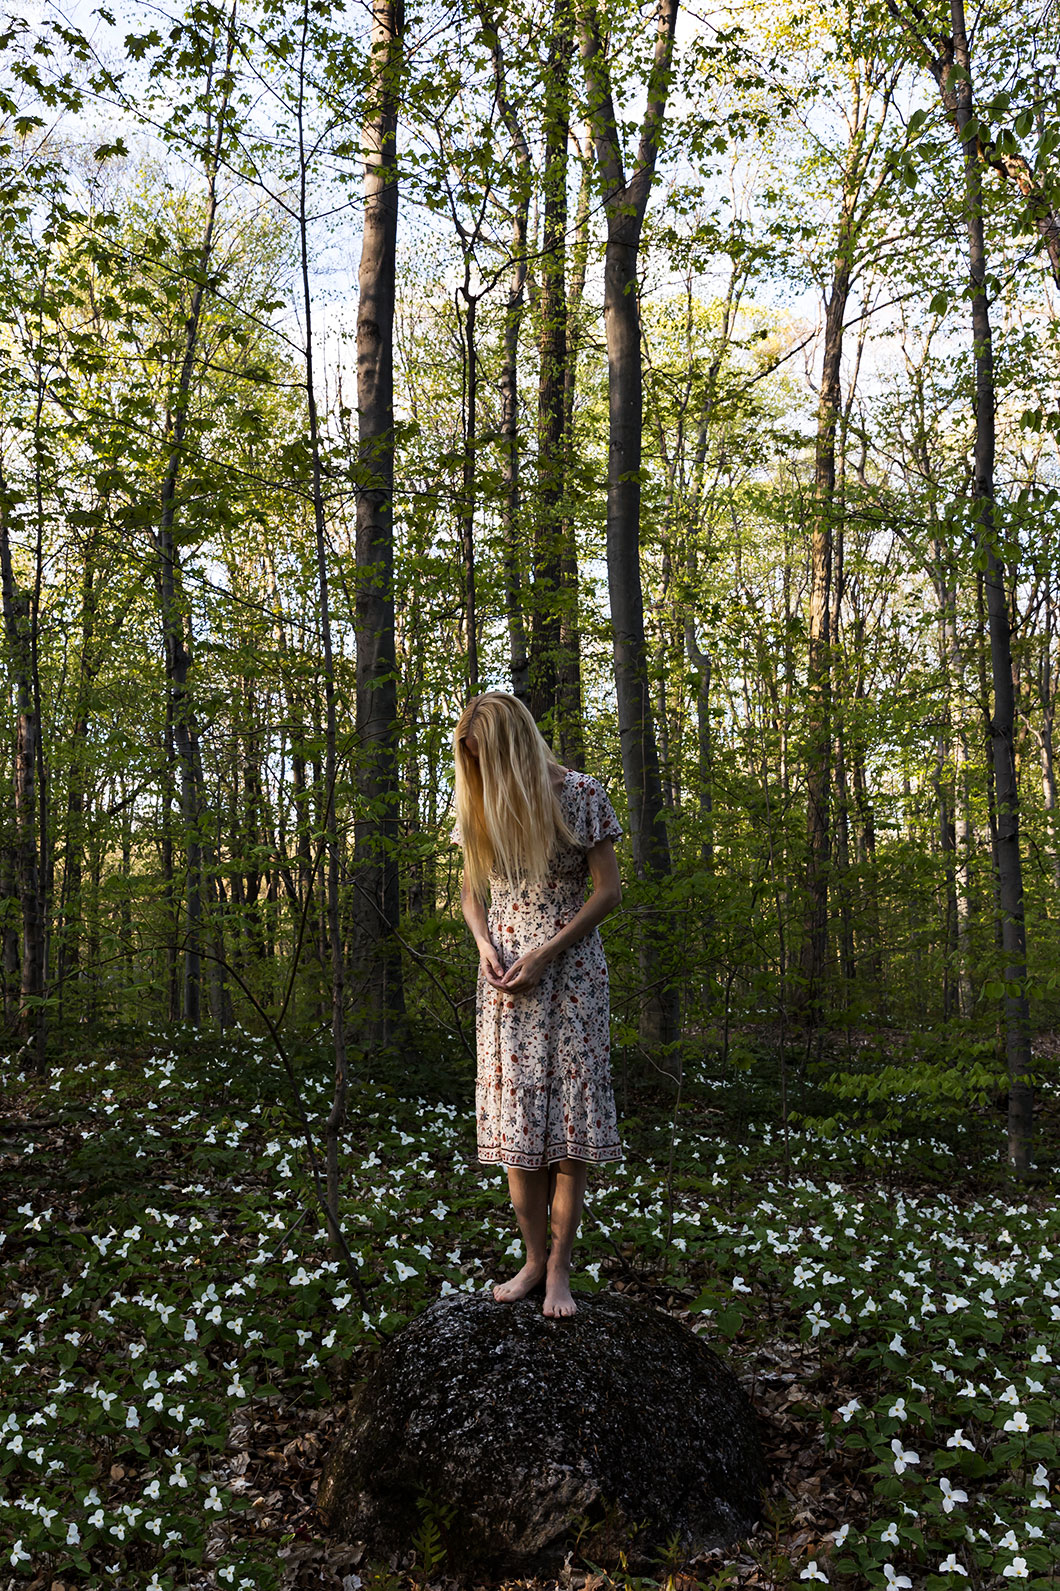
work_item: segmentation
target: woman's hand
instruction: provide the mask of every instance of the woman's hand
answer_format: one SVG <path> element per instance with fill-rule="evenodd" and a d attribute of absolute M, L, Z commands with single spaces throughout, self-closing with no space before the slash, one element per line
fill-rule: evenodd
<path fill-rule="evenodd" d="M 507 992 L 524 993 L 531 991 L 539 984 L 549 964 L 553 958 L 545 946 L 527 951 L 520 956 L 505 973 L 499 987 Z"/>
<path fill-rule="evenodd" d="M 491 940 L 479 940 L 480 968 L 483 977 L 490 986 L 499 989 L 505 987 L 503 982 L 504 972 L 496 949 Z"/>

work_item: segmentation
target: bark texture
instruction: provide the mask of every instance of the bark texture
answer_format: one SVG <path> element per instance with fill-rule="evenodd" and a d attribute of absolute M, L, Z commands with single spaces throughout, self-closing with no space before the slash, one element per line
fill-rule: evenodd
<path fill-rule="evenodd" d="M 607 220 L 604 296 L 604 314 L 608 361 L 609 434 L 606 545 L 621 755 L 629 806 L 634 865 L 639 878 L 660 883 L 668 877 L 671 865 L 649 679 L 640 562 L 643 369 L 637 274 L 639 245 L 662 134 L 679 0 L 658 0 L 655 49 L 635 167 L 627 182 L 600 17 L 592 0 L 579 11 L 578 32 L 588 94 L 589 113 Z M 650 1043 L 666 1043 L 677 1037 L 678 1002 L 666 979 L 660 942 L 649 927 L 641 943 L 641 965 L 646 994 L 641 1026 L 642 1037 Z"/>
<path fill-rule="evenodd" d="M 973 500 L 979 548 L 985 562 L 984 587 L 989 630 L 993 701 L 990 729 L 996 826 L 995 852 L 1005 992 L 1004 1013 L 1009 1086 L 1008 1107 L 1008 1159 L 1018 1173 L 1030 1168 L 1034 1097 L 1031 1081 L 1031 1051 L 1026 976 L 1026 943 L 1017 773 L 1015 759 L 1015 699 L 1011 631 L 1004 564 L 998 552 L 997 510 L 994 492 L 995 400 L 992 335 L 989 305 L 981 168 L 975 141 L 971 60 L 967 38 L 963 0 L 951 0 L 954 60 L 960 71 L 946 75 L 942 85 L 944 97 L 951 91 L 955 101 L 955 119 L 963 156 L 975 378 L 975 438 Z"/>
<path fill-rule="evenodd" d="M 357 740 L 362 819 L 357 823 L 355 839 L 355 976 L 362 998 L 364 1037 L 377 1045 L 389 1042 L 402 1020 L 404 1003 L 400 949 L 396 936 L 400 918 L 400 889 L 397 856 L 400 817 L 399 738 L 393 575 L 394 399 L 393 348 L 398 206 L 396 146 L 403 21 L 401 0 L 376 0 L 373 12 L 373 54 L 375 77 L 365 129 L 365 200 L 357 322 L 359 460 L 368 482 L 358 493 L 356 553 Z"/>

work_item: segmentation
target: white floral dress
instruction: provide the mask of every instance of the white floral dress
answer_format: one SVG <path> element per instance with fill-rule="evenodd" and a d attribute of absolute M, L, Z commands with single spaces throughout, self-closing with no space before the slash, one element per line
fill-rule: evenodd
<path fill-rule="evenodd" d="M 476 1096 L 478 1160 L 533 1170 L 566 1158 L 595 1162 L 622 1160 L 610 1070 L 610 1020 L 608 972 L 601 938 L 596 928 L 562 953 L 546 969 L 538 987 L 524 993 L 505 993 L 490 986 L 479 971 L 476 999 L 477 1071 Z M 579 846 L 561 848 L 547 878 L 513 891 L 497 874 L 490 874 L 489 932 L 504 970 L 524 952 L 547 942 L 574 917 L 584 902 L 589 872 L 585 852 L 603 838 L 619 839 L 622 831 L 604 788 L 593 777 L 568 770 L 558 799 Z"/>

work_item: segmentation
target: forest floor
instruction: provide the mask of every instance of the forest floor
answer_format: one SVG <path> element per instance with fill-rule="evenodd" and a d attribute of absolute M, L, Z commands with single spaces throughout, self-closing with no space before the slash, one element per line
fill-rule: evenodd
<path fill-rule="evenodd" d="M 157 1034 L 149 1042 L 115 1041 L 70 1059 L 45 1081 L 22 1076 L 7 1087 L 0 1124 L 0 1587 L 67 1588 L 383 1591 L 452 1586 L 443 1552 L 426 1531 L 401 1560 L 374 1564 L 357 1544 L 327 1540 L 313 1506 L 322 1463 L 349 1389 L 366 1373 L 380 1329 L 391 1334 L 441 1292 L 482 1289 L 517 1267 L 515 1233 L 500 1174 L 475 1163 L 467 1063 L 431 1063 L 402 1081 L 357 1080 L 343 1158 L 345 1230 L 362 1272 L 367 1310 L 329 1254 L 285 1074 L 264 1042 L 242 1034 L 210 1042 Z M 772 1478 L 761 1528 L 724 1554 L 660 1566 L 654 1578 L 595 1568 L 591 1531 L 573 1545 L 562 1587 L 778 1588 L 803 1582 L 948 1591 L 953 1586 L 1058 1585 L 1060 1489 L 1060 1218 L 1055 1201 L 1060 1125 L 1055 1092 L 1040 1100 L 1036 1175 L 1017 1187 L 1004 1172 L 1004 1117 L 994 1105 L 962 1110 L 919 1133 L 869 1112 L 836 1135 L 777 1121 L 777 1068 L 766 1036 L 743 1035 L 740 1068 L 723 1075 L 709 1054 L 688 1072 L 677 1114 L 646 1080 L 623 1073 L 625 1162 L 590 1181 L 577 1287 L 635 1294 L 701 1330 L 733 1364 L 759 1413 Z M 326 1055 L 306 1049 L 294 1061 L 315 1132 L 329 1102 Z M 793 1064 L 787 1074 L 790 1108 L 820 1121 L 838 1110 Z M 930 1107 L 910 1097 L 909 1120 L 924 1121 Z"/>

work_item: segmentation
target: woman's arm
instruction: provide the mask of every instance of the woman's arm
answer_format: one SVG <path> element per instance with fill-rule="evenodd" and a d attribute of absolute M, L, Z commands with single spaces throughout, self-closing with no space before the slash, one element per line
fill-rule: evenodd
<path fill-rule="evenodd" d="M 502 987 L 503 970 L 489 934 L 485 900 L 469 891 L 465 878 L 461 887 L 461 908 L 466 923 L 474 938 L 480 954 L 480 967 L 486 981 L 494 987 Z"/>
<path fill-rule="evenodd" d="M 569 923 L 544 945 L 524 953 L 512 965 L 497 986 L 509 992 L 527 992 L 539 983 L 547 966 L 564 951 L 590 933 L 621 901 L 621 884 L 617 860 L 612 839 L 603 839 L 587 852 L 587 860 L 593 884 L 592 892 Z"/>

